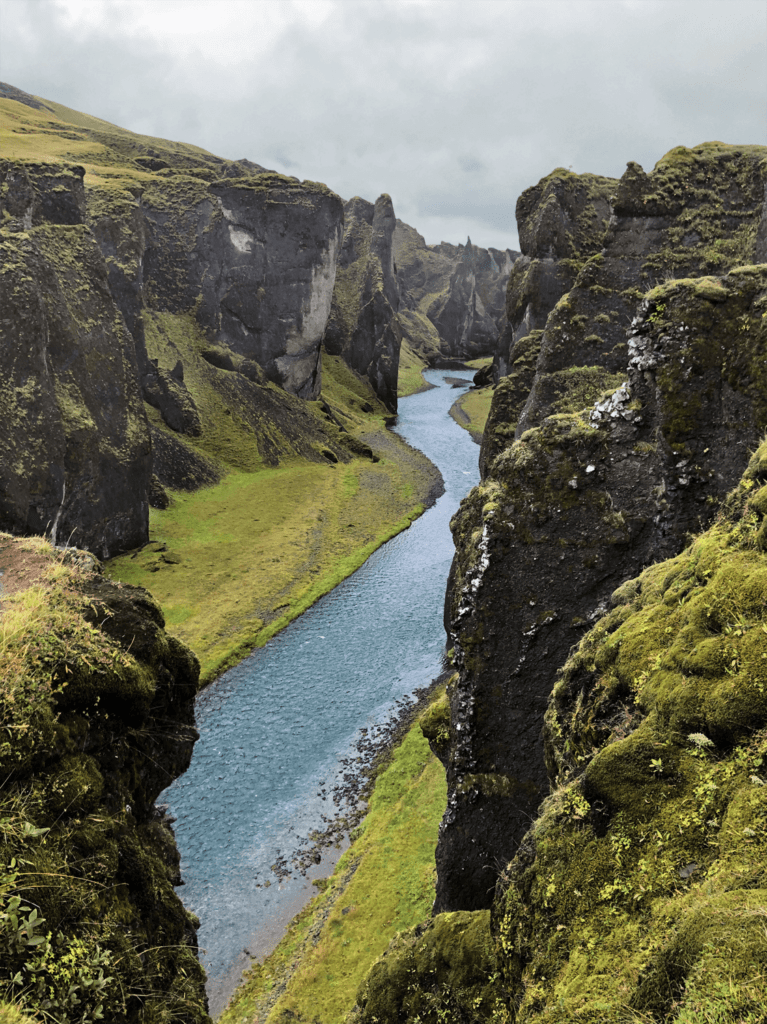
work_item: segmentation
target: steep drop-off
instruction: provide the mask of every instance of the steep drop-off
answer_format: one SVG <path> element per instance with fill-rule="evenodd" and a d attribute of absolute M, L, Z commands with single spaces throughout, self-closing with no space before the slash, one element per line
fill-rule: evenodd
<path fill-rule="evenodd" d="M 194 705 L 199 666 L 191 651 L 164 631 L 161 610 L 146 591 L 113 584 L 102 577 L 92 556 L 72 549 L 59 553 L 44 541 L 0 535 L 2 586 L 0 613 L 0 713 L 4 727 L 0 752 L 1 792 L 0 974 L 4 991 L 32 1011 L 45 1011 L 61 1022 L 105 1019 L 116 1022 L 208 1022 L 202 970 L 197 959 L 194 917 L 187 913 L 172 888 L 180 884 L 179 861 L 170 822 L 154 803 L 159 793 L 188 766 L 195 738 Z"/>
<path fill-rule="evenodd" d="M 738 476 L 767 424 L 762 398 L 764 268 L 736 268 L 729 275 L 671 282 L 647 293 L 629 330 L 615 318 L 649 274 L 653 282 L 664 266 L 693 271 L 760 260 L 765 177 L 764 150 L 713 145 L 670 153 L 648 177 L 630 164 L 617 192 L 617 206 L 601 252 L 586 261 L 571 291 L 561 297 L 547 319 L 527 401 L 508 401 L 519 380 L 497 385 L 482 447 L 483 483 L 463 503 L 453 522 L 456 556 L 448 590 L 446 620 L 461 678 L 451 694 L 452 742 L 447 763 L 450 800 L 438 847 L 438 909 L 472 909 L 489 905 L 499 866 L 512 855 L 548 786 L 539 731 L 555 675 L 584 627 L 601 613 L 612 589 L 649 563 L 678 553 L 687 536 L 705 526 Z M 691 224 L 698 224 L 700 243 L 690 244 Z"/>

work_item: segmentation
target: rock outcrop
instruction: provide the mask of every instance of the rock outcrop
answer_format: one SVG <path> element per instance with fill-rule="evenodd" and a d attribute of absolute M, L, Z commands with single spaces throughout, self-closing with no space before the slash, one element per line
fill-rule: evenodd
<path fill-rule="evenodd" d="M 431 346 L 420 347 L 417 338 L 412 347 L 431 364 L 444 360 L 467 360 L 494 353 L 497 347 L 499 332 L 503 330 L 506 321 L 505 298 L 507 280 L 519 253 L 511 250 L 484 249 L 474 245 L 469 238 L 465 246 L 446 243 L 428 246 L 416 230 L 398 220 L 394 235 L 394 252 L 402 309 L 427 318 L 435 327 L 439 340 L 439 353 L 435 354 Z"/>
<path fill-rule="evenodd" d="M 344 206 L 344 236 L 338 259 L 332 305 L 324 337 L 325 348 L 332 354 L 340 355 L 349 366 L 368 379 L 379 397 L 391 412 L 397 409 L 397 380 L 402 333 L 396 321 L 399 299 L 392 244 L 395 224 L 395 218 L 391 198 L 384 193 L 373 204 L 356 196 Z"/>
<path fill-rule="evenodd" d="M 0 750 L 0 769 L 3 773 L 1 850 L 5 882 L 0 897 L 0 937 L 2 982 L 28 1006 L 50 1010 L 61 1021 L 105 1019 L 123 1024 L 171 1018 L 189 1024 L 208 1024 L 203 972 L 196 955 L 196 919 L 184 909 L 173 888 L 180 884 L 179 859 L 169 818 L 154 803 L 161 791 L 188 767 L 195 739 L 194 704 L 200 666 L 190 651 L 165 631 L 161 610 L 146 591 L 105 580 L 89 555 L 71 549 L 62 555 L 40 541 L 16 539 L 0 535 L 0 562 L 7 570 L 10 560 L 27 566 L 31 584 L 15 596 L 3 595 L 3 626 L 16 640 L 0 650 L 0 705 L 5 728 Z M 18 936 L 9 932 L 12 912 L 20 919 Z"/>
<path fill-rule="evenodd" d="M 649 176 L 631 164 L 615 193 L 609 234 L 544 320 L 516 339 L 513 373 L 499 381 L 483 452 L 482 480 L 452 520 L 457 551 L 448 591 L 446 619 L 459 672 L 422 727 L 447 769 L 449 804 L 439 835 L 436 914 L 431 926 L 400 935 L 360 989 L 355 1020 L 373 1020 L 378 993 L 388 992 L 387 1015 L 403 1024 L 453 1014 L 450 1019 L 535 1024 L 581 1020 L 760 1020 L 766 1000 L 764 929 L 755 924 L 764 900 L 767 602 L 764 564 L 767 463 L 764 363 L 767 352 L 767 253 L 765 249 L 767 150 L 714 144 L 670 153 Z M 462 936 L 480 927 L 489 906 L 494 949 L 478 937 L 437 958 L 433 939 L 460 919 Z M 489 983 L 474 1011 L 466 1011 L 468 987 L 458 973 L 483 960 Z M 627 302 L 633 319 L 602 342 L 589 336 Z M 600 375 L 621 368 L 620 383 L 596 394 Z"/>
<path fill-rule="evenodd" d="M 648 563 L 677 554 L 687 537 L 704 527 L 738 477 L 767 423 L 760 384 L 764 343 L 765 268 L 745 266 L 728 274 L 671 282 L 648 291 L 628 333 L 613 312 L 642 297 L 641 285 L 677 267 L 687 274 L 759 260 L 766 174 L 763 150 L 712 145 L 670 153 L 649 177 L 631 164 L 620 184 L 605 249 L 585 262 L 572 289 L 558 300 L 540 335 L 521 338 L 514 345 L 525 358 L 524 373 L 498 385 L 483 447 L 483 480 L 464 502 L 452 523 L 457 551 L 448 591 L 446 622 L 460 675 L 451 693 L 451 743 L 448 759 L 449 803 L 437 850 L 439 910 L 489 907 L 499 867 L 512 856 L 548 786 L 540 734 L 544 711 L 557 672 L 584 627 L 601 615 L 610 592 Z M 532 384 L 525 401 L 525 374 Z"/>
<path fill-rule="evenodd" d="M 0 367 L 4 383 L 0 399 L 2 483 L 0 497 L 0 528 L 22 532 L 49 533 L 56 541 L 70 541 L 103 557 L 143 544 L 148 538 L 148 490 L 151 468 L 149 429 L 141 400 L 135 345 L 110 291 L 104 257 L 85 222 L 86 202 L 82 168 L 4 162 L 0 167 L 3 210 L 0 343 Z"/>
<path fill-rule="evenodd" d="M 209 183 L 195 180 L 159 179 L 141 195 L 139 206 L 145 221 L 145 249 L 142 262 L 143 290 L 153 310 L 178 314 L 196 307 L 196 321 L 209 340 L 260 366 L 266 377 L 290 393 L 303 398 L 316 399 L 321 389 L 320 345 L 330 309 L 336 266 L 336 253 L 341 240 L 343 216 L 341 200 L 323 185 L 297 181 L 272 172 Z"/>

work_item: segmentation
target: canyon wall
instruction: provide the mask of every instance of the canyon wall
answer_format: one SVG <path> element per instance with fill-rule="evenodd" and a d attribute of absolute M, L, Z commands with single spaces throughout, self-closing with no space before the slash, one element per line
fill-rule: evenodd
<path fill-rule="evenodd" d="M 344 236 L 338 259 L 332 305 L 324 337 L 324 345 L 331 354 L 340 355 L 349 366 L 368 379 L 379 397 L 392 413 L 397 410 L 397 383 L 401 337 L 396 318 L 400 300 L 392 247 L 395 219 L 392 203 L 389 195 L 381 195 L 374 204 L 356 196 L 344 205 Z"/>
<path fill-rule="evenodd" d="M 614 193 L 614 209 L 599 252 L 583 260 L 572 288 L 557 300 L 539 337 L 539 351 L 527 396 L 513 379 L 498 383 L 482 449 L 482 483 L 462 504 L 453 521 L 456 555 L 448 589 L 446 619 L 460 677 L 450 697 L 454 739 L 448 757 L 449 804 L 437 851 L 439 909 L 472 909 L 490 905 L 498 866 L 511 858 L 548 786 L 540 729 L 557 670 L 587 624 L 598 617 L 615 587 L 653 561 L 676 554 L 690 535 L 704 527 L 741 473 L 767 422 L 761 395 L 761 272 L 723 269 L 762 260 L 766 174 L 763 149 L 710 144 L 693 150 L 675 149 L 648 175 L 631 163 Z M 717 270 L 693 284 L 656 284 L 674 273 L 685 279 Z M 512 350 L 510 368 L 515 368 L 515 351 L 530 362 L 529 343 L 519 337 Z M 552 252 L 567 218 L 551 215 Z M 544 187 L 538 195 L 548 209 L 556 206 Z M 572 175 L 572 191 L 578 196 L 583 185 Z"/>
<path fill-rule="evenodd" d="M 412 346 L 431 363 L 447 360 L 469 360 L 493 353 L 497 347 L 499 332 L 503 330 L 506 322 L 505 293 L 509 275 L 520 254 L 511 250 L 486 249 L 473 245 L 469 238 L 465 246 L 443 243 L 427 246 L 422 236 L 413 228 L 398 219 L 394 234 L 394 253 L 401 298 L 401 309 L 413 317 L 423 317 L 436 329 L 438 350 L 428 335 L 421 341 L 417 337 Z"/>

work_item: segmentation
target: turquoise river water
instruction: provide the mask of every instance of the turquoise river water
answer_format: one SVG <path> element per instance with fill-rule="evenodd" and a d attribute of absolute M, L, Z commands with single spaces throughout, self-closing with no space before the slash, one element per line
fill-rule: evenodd
<path fill-rule="evenodd" d="M 442 472 L 446 493 L 409 528 L 378 549 L 364 565 L 268 643 L 201 693 L 196 710 L 199 733 L 190 768 L 161 797 L 174 817 L 184 885 L 179 891 L 186 906 L 200 917 L 199 941 L 213 1014 L 221 1011 L 252 956 L 267 954 L 312 891 L 310 879 L 328 874 L 338 854 L 313 867 L 307 876 L 279 881 L 270 867 L 281 857 L 286 858 L 335 811 L 329 794 L 344 775 L 343 759 L 353 758 L 363 728 L 372 736 L 391 716 L 400 699 L 427 685 L 440 671 L 446 642 L 442 621 L 445 587 L 454 550 L 448 524 L 460 501 L 478 480 L 478 447 L 447 413 L 460 392 L 445 383 L 445 377 L 469 379 L 464 371 L 426 371 L 434 389 L 400 400 L 396 430 L 414 447 L 420 449 Z"/>

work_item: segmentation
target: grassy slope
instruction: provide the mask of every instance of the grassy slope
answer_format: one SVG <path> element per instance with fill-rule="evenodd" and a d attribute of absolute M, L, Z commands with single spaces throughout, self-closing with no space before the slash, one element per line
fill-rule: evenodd
<path fill-rule="evenodd" d="M 422 375 L 422 371 L 428 367 L 427 362 L 403 339 L 401 346 L 398 377 L 398 397 L 405 397 L 427 389 L 428 387 Z"/>
<path fill-rule="evenodd" d="M 255 963 L 219 1020 L 221 1024 L 243 1024 L 280 1018 L 287 1012 L 295 1015 L 294 1020 L 338 1024 L 354 1006 L 357 989 L 373 961 L 384 952 L 394 934 L 414 925 L 428 916 L 434 897 L 434 856 L 438 827 L 447 802 L 444 769 L 430 751 L 419 725 L 415 724 L 394 753 L 390 764 L 379 776 L 371 796 L 368 813 L 350 849 L 346 851 L 323 892 L 299 914 L 276 950 L 261 964 Z"/>

